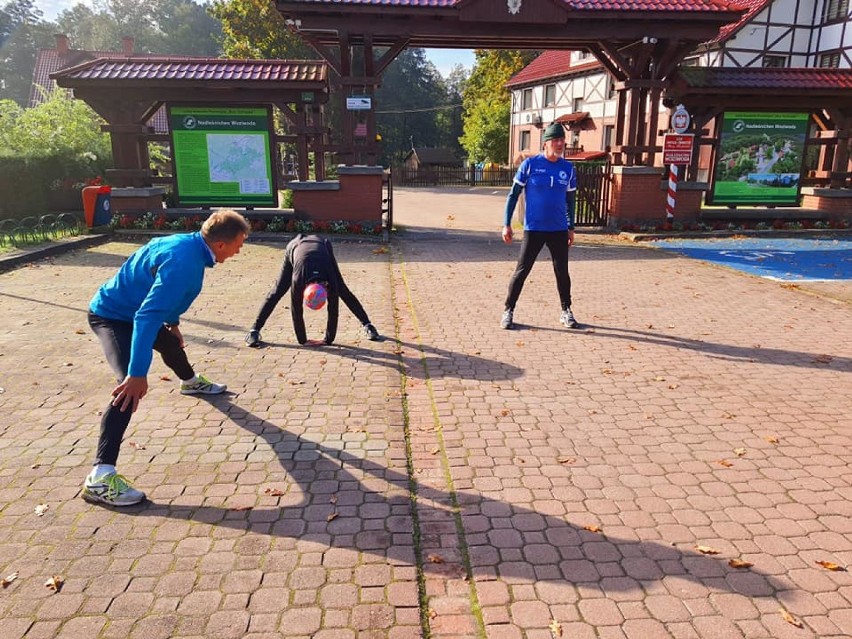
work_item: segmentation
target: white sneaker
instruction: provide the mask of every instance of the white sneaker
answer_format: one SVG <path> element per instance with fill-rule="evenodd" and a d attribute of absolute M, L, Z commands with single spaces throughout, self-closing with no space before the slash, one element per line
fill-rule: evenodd
<path fill-rule="evenodd" d="M 195 383 L 182 382 L 180 390 L 181 394 L 187 395 L 200 394 L 221 394 L 227 389 L 226 385 L 214 383 L 203 375 L 197 374 Z"/>
<path fill-rule="evenodd" d="M 134 505 L 146 499 L 145 493 L 132 487 L 127 479 L 118 473 L 111 473 L 95 478 L 91 474 L 86 478 L 81 498 L 90 503 L 103 504 L 120 507 Z"/>

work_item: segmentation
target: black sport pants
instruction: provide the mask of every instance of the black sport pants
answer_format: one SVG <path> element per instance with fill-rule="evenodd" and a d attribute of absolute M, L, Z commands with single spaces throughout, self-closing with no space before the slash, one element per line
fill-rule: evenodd
<path fill-rule="evenodd" d="M 508 294 L 505 303 L 505 309 L 514 309 L 524 284 L 542 248 L 546 245 L 550 253 L 562 310 L 571 307 L 571 283 L 568 268 L 568 256 L 569 252 L 568 237 L 568 231 L 525 231 L 517 265 L 509 284 Z"/>
<path fill-rule="evenodd" d="M 90 312 L 88 316 L 89 325 L 100 341 L 107 360 L 114 372 L 118 381 L 123 381 L 127 375 L 130 360 L 133 323 L 107 319 Z M 103 414 L 95 464 L 116 464 L 122 439 L 132 417 L 132 410 L 129 406 L 125 411 L 113 406 L 111 397 L 110 403 Z M 178 338 L 163 325 L 157 336 L 153 348 L 160 353 L 165 364 L 182 380 L 191 379 L 195 373 Z"/>

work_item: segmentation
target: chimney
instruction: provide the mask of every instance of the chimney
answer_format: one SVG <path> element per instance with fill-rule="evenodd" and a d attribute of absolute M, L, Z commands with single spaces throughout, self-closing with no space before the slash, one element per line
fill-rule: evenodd
<path fill-rule="evenodd" d="M 133 55 L 134 47 L 134 38 L 131 36 L 122 36 L 122 48 L 124 55 L 128 56 L 128 57 Z"/>
<path fill-rule="evenodd" d="M 70 49 L 69 44 L 69 40 L 66 34 L 55 34 L 55 43 L 57 52 L 60 57 L 63 57 L 67 55 Z"/>

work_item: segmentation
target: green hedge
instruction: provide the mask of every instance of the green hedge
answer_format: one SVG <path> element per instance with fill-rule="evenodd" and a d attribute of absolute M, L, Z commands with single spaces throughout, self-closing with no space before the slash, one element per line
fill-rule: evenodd
<path fill-rule="evenodd" d="M 33 215 L 72 210 L 83 210 L 80 189 L 84 183 L 98 174 L 98 167 L 93 167 L 87 159 L 66 155 L 12 154 L 0 150 L 0 174 L 3 178 L 0 182 L 0 219 L 10 218 L 17 219 Z"/>

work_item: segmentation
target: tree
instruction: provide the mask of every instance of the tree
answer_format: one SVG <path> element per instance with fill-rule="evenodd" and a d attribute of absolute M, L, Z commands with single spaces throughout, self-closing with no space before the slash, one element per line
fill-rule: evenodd
<path fill-rule="evenodd" d="M 51 33 L 46 24 L 41 21 L 42 11 L 34 6 L 34 0 L 11 0 L 0 11 L 0 99 L 10 99 L 23 106 L 28 103 L 37 50 L 41 47 L 48 46 L 52 39 Z"/>
<path fill-rule="evenodd" d="M 415 48 L 402 51 L 386 70 L 382 79 L 382 86 L 376 91 L 377 117 L 377 128 L 382 137 L 383 149 L 381 161 L 385 164 L 398 164 L 412 147 L 435 147 L 441 144 L 442 138 L 440 126 L 442 107 L 447 106 L 447 90 L 445 82 L 433 64 L 426 59 L 424 50 Z"/>
<path fill-rule="evenodd" d="M 463 104 L 465 109 L 464 132 L 460 141 L 472 161 L 480 162 L 485 161 L 504 163 L 508 161 L 508 145 L 510 106 L 510 94 L 505 85 L 510 78 L 528 64 L 538 55 L 539 51 L 499 50 L 477 50 L 475 53 L 476 61 L 470 77 L 465 84 Z"/>
<path fill-rule="evenodd" d="M 94 11 L 84 4 L 78 4 L 60 14 L 57 19 L 57 29 L 69 37 L 74 47 L 88 50 L 113 51 L 118 49 L 124 36 L 132 36 L 134 40 L 134 51 L 168 55 L 190 55 L 214 57 L 220 54 L 221 27 L 218 21 L 208 13 L 209 5 L 202 5 L 189 0 L 153 0 L 143 3 L 133 0 L 97 0 Z"/>
<path fill-rule="evenodd" d="M 224 39 L 223 44 L 225 57 L 256 59 L 319 59 L 317 53 L 304 42 L 301 37 L 291 31 L 271 0 L 214 0 L 209 9 L 212 16 L 221 21 Z"/>
<path fill-rule="evenodd" d="M 71 98 L 66 91 L 60 90 L 51 93 L 44 102 L 35 107 L 27 109 L 16 108 L 11 101 L 0 101 L 0 146 L 11 152 L 51 155 L 64 155 L 77 158 L 81 162 L 100 169 L 108 165 L 111 159 L 111 148 L 109 135 L 101 131 L 102 119 L 84 102 Z"/>

